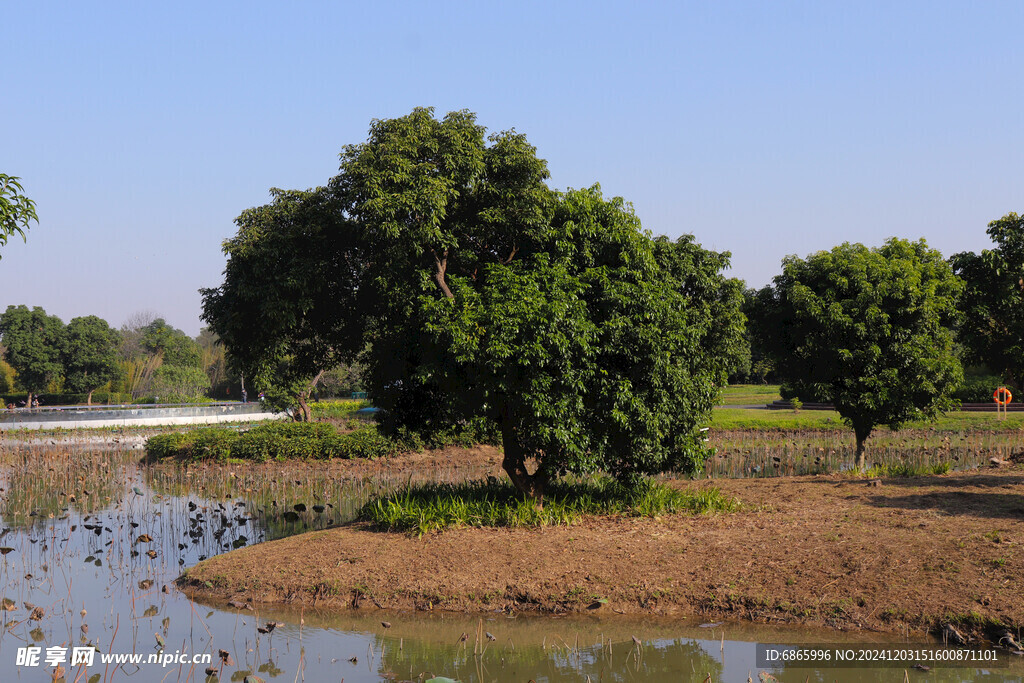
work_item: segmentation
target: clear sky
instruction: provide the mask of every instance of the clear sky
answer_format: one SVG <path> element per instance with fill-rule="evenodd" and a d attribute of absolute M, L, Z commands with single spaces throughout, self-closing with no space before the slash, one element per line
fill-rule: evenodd
<path fill-rule="evenodd" d="M 342 145 L 365 140 L 370 119 L 404 115 L 416 106 L 474 110 L 482 126 L 523 131 L 550 165 L 553 188 L 583 187 L 599 181 L 606 194 L 626 197 L 649 230 L 674 236 L 690 231 L 706 247 L 733 252 L 733 275 L 761 287 L 778 273 L 782 256 L 829 248 L 845 240 L 877 245 L 890 236 L 926 239 L 945 254 L 988 247 L 986 223 L 1011 211 L 1024 212 L 1024 3 L 1020 2 L 537 2 L 133 2 L 5 2 L 0 23 L 0 172 L 18 175 L 41 217 L 24 243 L 13 237 L 0 259 L 0 304 L 39 305 L 64 319 L 96 313 L 118 327 L 135 311 L 152 310 L 192 335 L 199 331 L 200 288 L 219 285 L 224 264 L 220 243 L 236 231 L 232 220 L 245 208 L 267 202 L 269 187 L 304 188 L 323 184 L 336 172 Z"/>

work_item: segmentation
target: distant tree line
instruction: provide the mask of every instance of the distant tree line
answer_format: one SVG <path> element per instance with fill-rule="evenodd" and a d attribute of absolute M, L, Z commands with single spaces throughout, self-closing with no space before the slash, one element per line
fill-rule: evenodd
<path fill-rule="evenodd" d="M 47 314 L 43 308 L 10 305 L 0 317 L 0 396 L 23 392 L 25 404 L 30 406 L 41 394 L 48 394 L 63 402 L 82 402 L 91 404 L 98 395 L 102 402 L 154 402 L 170 403 L 204 401 L 213 398 L 242 398 L 242 378 L 228 366 L 224 347 L 215 333 L 204 327 L 195 339 L 150 312 L 134 313 L 120 329 L 114 329 L 103 319 L 93 315 L 74 318 L 66 325 L 56 316 Z M 320 390 L 329 396 L 347 394 L 359 387 L 358 369 L 345 366 L 325 371 Z M 263 387 L 250 387 L 254 397 Z"/>
<path fill-rule="evenodd" d="M 160 319 L 144 315 L 126 324 L 119 330 L 111 328 L 105 320 L 93 315 L 74 318 L 66 325 L 56 316 L 48 315 L 43 308 L 11 305 L 0 317 L 0 341 L 7 370 L 4 381 L 8 393 L 17 390 L 26 392 L 28 405 L 39 394 L 84 394 L 90 404 L 95 393 L 114 394 L 127 400 L 137 400 L 151 395 L 169 401 L 188 401 L 204 397 L 212 383 L 202 364 L 202 349 L 197 342 Z"/>

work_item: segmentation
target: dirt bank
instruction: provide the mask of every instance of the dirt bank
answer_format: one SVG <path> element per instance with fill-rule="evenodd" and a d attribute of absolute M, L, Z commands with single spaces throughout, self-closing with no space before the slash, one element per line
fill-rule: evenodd
<path fill-rule="evenodd" d="M 997 623 L 1018 630 L 1024 623 L 1024 467 L 884 481 L 879 485 L 834 476 L 720 481 L 715 484 L 744 503 L 742 512 L 707 516 L 668 516 L 654 519 L 594 518 L 570 527 L 534 529 L 460 529 L 418 538 L 398 533 L 382 533 L 359 523 L 244 548 L 202 562 L 179 579 L 179 586 L 202 600 L 315 604 L 335 606 L 472 611 L 504 610 L 638 612 L 822 625 L 838 628 L 889 631 L 932 630 L 949 621 L 974 634 Z M 679 487 L 703 487 L 707 482 L 672 482 Z"/>

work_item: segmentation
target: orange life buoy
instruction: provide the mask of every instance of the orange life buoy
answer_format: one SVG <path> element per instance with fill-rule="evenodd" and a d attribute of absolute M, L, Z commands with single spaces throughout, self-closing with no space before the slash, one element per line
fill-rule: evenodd
<path fill-rule="evenodd" d="M 999 387 L 994 391 L 993 396 L 996 403 L 1000 405 L 1006 405 L 1012 401 L 1012 393 L 1005 387 Z"/>

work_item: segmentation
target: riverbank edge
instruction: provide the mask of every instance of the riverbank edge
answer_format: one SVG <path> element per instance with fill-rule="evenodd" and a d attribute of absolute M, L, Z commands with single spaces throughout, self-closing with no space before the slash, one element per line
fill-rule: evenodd
<path fill-rule="evenodd" d="M 648 614 L 713 621 L 722 619 L 825 627 L 845 631 L 942 634 L 949 625 L 965 636 L 997 642 L 1009 629 L 1019 641 L 1024 603 L 1017 539 L 1024 528 L 1024 518 L 999 521 L 1005 540 L 994 554 L 985 552 L 992 526 L 972 515 L 945 515 L 957 529 L 943 529 L 933 508 L 906 506 L 907 490 L 928 498 L 959 484 L 989 492 L 994 486 L 1024 494 L 1024 470 L 887 481 L 883 487 L 831 476 L 727 483 L 727 492 L 745 491 L 744 512 L 695 516 L 675 515 L 658 518 L 589 518 L 574 526 L 527 529 L 462 528 L 420 537 L 377 530 L 364 523 L 352 523 L 235 550 L 202 562 L 178 577 L 177 586 L 196 601 L 250 606 L 284 604 L 337 608 L 373 608 L 389 610 L 438 610 L 469 613 L 502 612 Z M 836 490 L 794 507 L 782 502 L 824 486 Z M 899 498 L 899 507 L 879 511 L 877 498 Z M 988 580 L 969 582 L 979 567 L 990 569 Z M 780 505 L 765 504 L 776 496 Z"/>
<path fill-rule="evenodd" d="M 636 590 L 620 587 L 602 591 L 599 599 L 588 597 L 573 588 L 561 593 L 536 594 L 518 585 L 495 586 L 485 593 L 453 593 L 369 584 L 341 578 L 311 581 L 302 586 L 279 586 L 267 585 L 198 565 L 182 574 L 175 583 L 191 600 L 215 606 L 246 610 L 273 605 L 303 605 L 320 609 L 406 611 L 432 611 L 471 614 L 523 612 L 542 615 L 591 614 L 604 617 L 646 615 L 704 621 L 732 621 L 834 629 L 841 632 L 920 633 L 941 637 L 946 626 L 951 625 L 969 640 L 983 639 L 996 644 L 1007 629 L 1017 634 L 1024 627 L 1024 623 L 989 619 L 976 613 L 956 614 L 914 614 L 901 607 L 887 607 L 892 616 L 886 621 L 861 622 L 855 616 L 836 610 L 835 601 L 822 609 L 810 610 L 785 600 L 773 601 L 760 594 L 733 592 L 720 596 L 693 591 L 671 594 L 656 590 Z M 657 583 L 659 577 L 648 577 Z M 839 602 L 852 599 L 840 597 Z"/>

